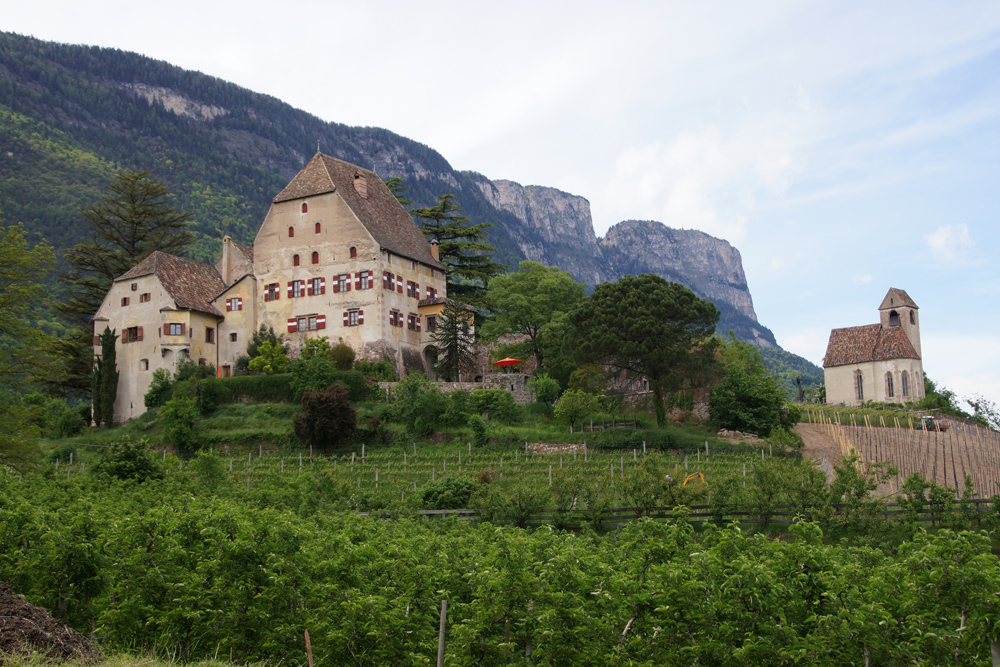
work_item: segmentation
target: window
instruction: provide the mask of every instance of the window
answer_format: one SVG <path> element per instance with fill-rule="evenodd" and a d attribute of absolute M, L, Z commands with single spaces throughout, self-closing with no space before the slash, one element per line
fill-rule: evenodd
<path fill-rule="evenodd" d="M 207 362 L 205 358 L 199 358 L 198 363 L 199 366 L 203 366 L 206 365 Z"/>
<path fill-rule="evenodd" d="M 264 296 L 264 302 L 278 300 L 280 296 L 280 283 L 274 283 L 265 285 Z"/>
<path fill-rule="evenodd" d="M 407 296 L 414 298 L 419 298 L 419 284 L 413 281 L 407 281 Z"/>
<path fill-rule="evenodd" d="M 383 273 L 383 288 L 391 291 L 394 290 L 395 278 L 394 274 L 385 270 Z"/>
<path fill-rule="evenodd" d="M 355 247 L 351 247 L 350 250 L 350 258 L 353 259 L 357 258 L 358 253 L 357 252 L 357 248 Z"/>
<path fill-rule="evenodd" d="M 237 297 L 233 297 L 226 300 L 226 308 L 227 312 L 236 311 L 242 311 L 242 298 Z"/>
<path fill-rule="evenodd" d="M 151 293 L 146 292 L 148 293 L 144 293 L 140 294 L 140 303 L 150 302 L 151 298 Z"/>
<path fill-rule="evenodd" d="M 316 235 L 321 233 L 321 223 L 316 221 L 315 226 L 315 231 Z"/>
<path fill-rule="evenodd" d="M 129 327 L 123 330 L 122 343 L 128 343 L 142 341 L 142 327 L 137 326 L 135 327 Z"/>
<path fill-rule="evenodd" d="M 334 279 L 334 293 L 351 291 L 351 282 L 349 274 L 338 274 Z"/>
<path fill-rule="evenodd" d="M 915 324 L 915 315 L 913 310 L 909 311 L 909 318 L 910 324 Z"/>
<path fill-rule="evenodd" d="M 901 375 L 901 381 L 902 397 L 909 397 L 909 377 L 907 372 L 903 371 Z"/>
<path fill-rule="evenodd" d="M 355 309 L 344 312 L 344 326 L 348 326 L 350 327 L 357 326 L 363 322 L 362 318 L 363 316 L 362 311 Z"/>
<path fill-rule="evenodd" d="M 232 377 L 232 367 L 228 365 L 221 366 L 221 371 L 220 375 L 225 378 Z"/>
<path fill-rule="evenodd" d="M 427 329 L 430 333 L 436 330 L 436 315 L 430 315 L 426 318 L 428 319 L 427 325 Z"/>
<path fill-rule="evenodd" d="M 167 335 L 174 336 L 179 336 L 184 335 L 185 331 L 185 325 L 182 323 L 167 323 Z"/>
<path fill-rule="evenodd" d="M 325 329 L 326 325 L 326 319 L 325 315 L 318 315 L 317 314 L 289 318 L 287 322 L 288 328 L 288 332 L 291 333 L 302 331 Z"/>
<path fill-rule="evenodd" d="M 290 281 L 287 286 L 289 298 L 299 298 L 306 295 L 306 284 L 304 280 L 297 280 L 293 281 Z"/>
<path fill-rule="evenodd" d="M 325 278 L 314 278 L 309 281 L 307 291 L 310 296 L 320 295 L 325 293 Z"/>
<path fill-rule="evenodd" d="M 308 204 L 304 201 L 301 206 L 301 213 L 307 213 L 308 211 Z"/>
<path fill-rule="evenodd" d="M 863 386 L 863 380 L 861 372 L 857 371 L 855 374 L 856 396 L 857 400 L 860 402 L 864 401 Z"/>
<path fill-rule="evenodd" d="M 886 395 L 889 399 L 894 397 L 894 390 L 893 377 L 891 372 L 887 372 L 885 377 L 886 381 Z"/>
<path fill-rule="evenodd" d="M 238 338 L 238 334 L 236 332 L 232 332 L 231 334 L 230 332 L 229 338 L 231 342 L 237 342 Z"/>
<path fill-rule="evenodd" d="M 389 320 L 390 326 L 403 327 L 403 317 L 401 312 L 394 309 L 390 311 Z"/>
<path fill-rule="evenodd" d="M 437 297 L 437 292 L 436 288 L 430 286 L 426 286 L 425 290 L 426 298 L 432 299 Z"/>
<path fill-rule="evenodd" d="M 139 362 L 139 369 L 142 371 L 148 371 L 149 369 L 149 363 L 148 359 L 141 359 Z"/>
<path fill-rule="evenodd" d="M 294 236 L 294 227 L 290 226 L 289 225 L 288 232 L 288 236 L 289 238 L 293 238 Z"/>
<path fill-rule="evenodd" d="M 899 315 L 897 311 L 894 310 L 890 312 L 889 319 L 889 326 L 894 327 L 898 327 L 900 324 L 900 320 Z"/>
<path fill-rule="evenodd" d="M 121 307 L 128 306 L 130 301 L 130 297 L 122 297 L 121 302 Z"/>
<path fill-rule="evenodd" d="M 296 255 L 293 255 L 293 266 L 300 266 L 300 257 L 298 254 L 294 254 Z"/>
<path fill-rule="evenodd" d="M 372 289 L 373 285 L 373 271 L 369 270 L 370 271 L 364 271 L 356 274 L 357 289 L 362 290 Z"/>
<path fill-rule="evenodd" d="M 138 287 L 137 283 L 131 283 L 131 291 L 137 291 Z"/>
<path fill-rule="evenodd" d="M 417 315 L 412 313 L 407 316 L 407 328 L 410 330 L 421 331 L 421 318 Z"/>
<path fill-rule="evenodd" d="M 206 327 L 206 331 L 205 340 L 206 343 L 215 343 L 215 329 L 211 327 Z"/>
<path fill-rule="evenodd" d="M 312 261 L 311 263 L 315 265 L 319 263 L 319 253 L 315 250 L 312 254 Z"/>

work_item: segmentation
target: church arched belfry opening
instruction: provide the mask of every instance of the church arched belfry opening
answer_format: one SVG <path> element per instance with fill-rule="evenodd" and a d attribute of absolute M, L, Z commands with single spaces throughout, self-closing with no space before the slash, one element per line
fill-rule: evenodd
<path fill-rule="evenodd" d="M 894 310 L 890 312 L 889 319 L 889 326 L 896 327 L 900 326 L 900 319 L 899 315 L 897 311 Z"/>

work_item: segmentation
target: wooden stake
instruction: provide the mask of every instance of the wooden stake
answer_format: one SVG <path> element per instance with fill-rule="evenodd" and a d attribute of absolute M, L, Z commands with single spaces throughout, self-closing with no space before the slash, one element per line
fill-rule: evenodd
<path fill-rule="evenodd" d="M 305 639 L 306 648 L 308 663 L 309 667 L 314 667 L 314 663 L 312 651 L 311 646 L 310 638 L 307 628 L 304 633 Z"/>
<path fill-rule="evenodd" d="M 444 663 L 445 639 L 447 611 L 447 600 L 442 600 L 441 605 L 439 632 L 439 640 L 437 658 L 437 667 L 443 667 Z"/>

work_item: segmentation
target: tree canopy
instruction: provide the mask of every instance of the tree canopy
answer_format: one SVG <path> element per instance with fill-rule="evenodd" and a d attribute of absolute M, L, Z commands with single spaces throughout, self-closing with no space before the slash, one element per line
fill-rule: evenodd
<path fill-rule="evenodd" d="M 790 424 L 792 415 L 786 403 L 785 392 L 780 383 L 767 369 L 757 348 L 749 343 L 737 340 L 731 331 L 728 343 L 721 353 L 726 363 L 725 379 L 713 388 L 710 395 L 710 416 L 718 426 L 752 433 L 766 437 L 776 428 Z"/>
<path fill-rule="evenodd" d="M 455 299 L 449 299 L 437 321 L 435 329 L 431 336 L 437 351 L 437 372 L 448 381 L 456 377 L 461 382 L 461 373 L 469 366 L 472 356 L 472 348 L 474 343 L 473 326 L 473 313 L 467 305 Z"/>
<path fill-rule="evenodd" d="M 658 424 L 667 418 L 663 401 L 665 393 L 679 389 L 687 382 L 694 385 L 700 384 L 716 365 L 715 356 L 717 341 L 712 337 L 719 314 L 713 303 L 699 298 L 688 288 L 650 273 L 637 276 L 627 276 L 616 282 L 597 285 L 593 295 L 569 316 L 577 332 L 576 344 L 580 361 L 607 365 L 618 371 L 647 378 L 653 391 Z"/>
<path fill-rule="evenodd" d="M 468 216 L 463 215 L 458 202 L 452 193 L 438 196 L 438 205 L 414 209 L 410 211 L 420 226 L 425 238 L 438 241 L 440 261 L 448 267 L 447 286 L 449 295 L 471 303 L 479 300 L 478 296 L 486 287 L 491 279 L 503 273 L 507 267 L 492 260 L 496 249 L 486 241 L 489 236 L 488 229 L 494 225 L 487 222 L 471 224 Z"/>

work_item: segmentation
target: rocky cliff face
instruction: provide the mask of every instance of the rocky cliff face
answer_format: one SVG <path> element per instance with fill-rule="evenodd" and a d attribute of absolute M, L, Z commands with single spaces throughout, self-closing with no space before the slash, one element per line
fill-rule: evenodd
<path fill-rule="evenodd" d="M 490 181 L 482 177 L 477 184 L 489 203 L 499 210 L 512 214 L 518 222 L 507 225 L 507 231 L 528 259 L 546 264 L 559 266 L 590 286 L 631 274 L 654 273 L 668 280 L 684 284 L 701 297 L 713 301 L 720 310 L 719 331 L 725 332 L 731 329 L 742 339 L 767 347 L 776 346 L 773 334 L 757 322 L 739 251 L 727 242 L 699 231 L 674 229 L 654 221 L 624 221 L 612 227 L 604 238 L 599 240 L 594 232 L 589 203 L 586 199 L 551 188 L 536 186 L 523 186 L 507 180 Z"/>

